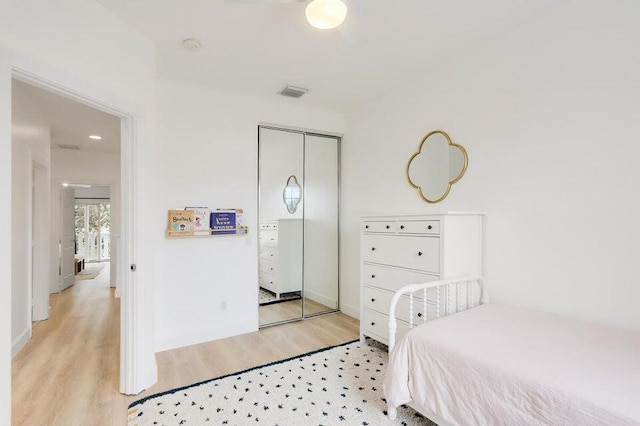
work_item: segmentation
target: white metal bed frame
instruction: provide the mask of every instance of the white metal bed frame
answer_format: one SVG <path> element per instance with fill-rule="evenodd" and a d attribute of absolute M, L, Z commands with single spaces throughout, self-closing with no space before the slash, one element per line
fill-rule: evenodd
<path fill-rule="evenodd" d="M 399 289 L 394 295 L 390 304 L 388 325 L 389 331 L 389 342 L 388 349 L 390 354 L 395 345 L 397 327 L 396 306 L 402 296 L 409 294 L 409 327 L 414 328 L 414 293 L 422 291 L 422 316 L 422 323 L 429 321 L 427 313 L 427 307 L 434 308 L 433 302 L 428 302 L 427 295 L 428 290 L 435 289 L 436 294 L 435 307 L 436 319 L 469 309 L 490 302 L 483 276 L 466 276 L 463 277 L 419 284 L 410 284 Z M 448 424 L 431 411 L 412 402 L 408 404 L 417 411 L 423 414 L 441 426 Z M 388 406 L 388 417 L 393 421 L 397 415 L 397 407 Z M 476 286 L 480 292 L 476 298 Z"/>

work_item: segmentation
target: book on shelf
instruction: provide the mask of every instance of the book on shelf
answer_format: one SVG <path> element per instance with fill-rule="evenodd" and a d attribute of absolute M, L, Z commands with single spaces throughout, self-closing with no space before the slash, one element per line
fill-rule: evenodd
<path fill-rule="evenodd" d="M 246 233 L 246 227 L 244 223 L 243 213 L 243 209 L 218 209 L 210 211 L 210 219 L 211 235 L 238 234 Z"/>
<path fill-rule="evenodd" d="M 195 215 L 193 210 L 168 210 L 168 230 L 167 232 L 169 236 L 185 236 L 194 235 L 194 227 Z"/>
<path fill-rule="evenodd" d="M 210 210 L 206 207 L 185 207 L 185 210 L 189 210 L 194 212 L 194 231 L 193 235 L 210 235 Z"/>

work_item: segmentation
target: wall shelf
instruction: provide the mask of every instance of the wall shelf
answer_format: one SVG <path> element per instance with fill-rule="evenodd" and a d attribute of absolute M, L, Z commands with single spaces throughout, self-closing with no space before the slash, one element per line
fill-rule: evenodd
<path fill-rule="evenodd" d="M 170 235 L 170 231 L 166 229 L 165 234 L 166 238 L 171 239 L 199 238 L 205 238 L 226 237 L 247 236 L 249 233 L 249 227 L 245 227 L 238 230 L 244 231 L 243 232 L 231 234 L 223 233 L 216 233 L 209 235 Z"/>

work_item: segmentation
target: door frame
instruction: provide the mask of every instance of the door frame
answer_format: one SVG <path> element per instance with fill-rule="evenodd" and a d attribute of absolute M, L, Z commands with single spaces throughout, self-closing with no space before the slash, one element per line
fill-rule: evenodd
<path fill-rule="evenodd" d="M 34 220 L 34 204 L 35 206 L 34 193 L 35 187 L 37 183 L 34 177 L 35 170 L 44 170 L 47 180 L 44 188 L 39 189 L 44 192 L 46 198 L 50 198 L 50 190 L 49 165 L 34 158 L 30 149 L 28 154 L 29 168 L 28 187 L 32 190 L 29 196 L 28 213 L 29 226 L 27 235 L 29 251 L 27 255 L 29 268 L 28 275 L 28 289 L 32 307 L 32 313 L 31 317 L 32 321 L 39 321 L 48 319 L 50 315 L 49 298 L 50 290 L 50 235 L 46 236 L 45 240 L 49 242 L 46 249 L 46 257 L 49 262 L 34 264 L 34 236 L 33 234 L 34 222 L 40 220 L 48 220 L 49 214 Z M 46 279 L 42 282 L 34 283 L 34 267 L 43 269 Z M 51 205 L 49 200 L 44 200 L 47 205 L 50 210 Z M 39 210 L 44 213 L 49 213 L 44 209 Z M 46 229 L 50 229 L 47 223 Z"/>
<path fill-rule="evenodd" d="M 64 267 L 63 262 L 65 247 L 64 243 L 65 239 L 64 231 L 65 229 L 65 203 L 64 184 L 59 182 L 56 186 L 59 204 L 59 217 L 58 226 L 59 234 L 57 234 L 58 248 L 58 278 L 57 282 L 56 293 L 60 293 L 73 285 L 74 284 L 64 287 L 64 280 L 65 276 L 63 272 Z M 73 273 L 73 278 L 75 282 L 75 265 L 74 264 Z M 74 246 L 75 244 L 75 232 L 74 234 Z"/>
<path fill-rule="evenodd" d="M 141 316 L 137 311 L 142 310 L 140 306 L 143 301 L 138 295 L 135 285 L 136 278 L 134 273 L 125 273 L 125 264 L 129 263 L 133 265 L 136 254 L 137 205 L 136 194 L 136 154 L 138 143 L 137 127 L 141 117 L 134 112 L 73 90 L 64 85 L 41 76 L 12 64 L 11 69 L 11 78 L 15 79 L 120 118 L 121 122 L 121 156 L 120 160 L 121 172 L 121 237 L 118 248 L 119 256 L 118 281 L 122 283 L 121 287 L 120 366 L 120 378 L 119 391 L 124 394 L 137 394 L 157 380 L 157 370 L 150 372 L 141 371 L 145 344 L 141 337 L 143 325 Z"/>

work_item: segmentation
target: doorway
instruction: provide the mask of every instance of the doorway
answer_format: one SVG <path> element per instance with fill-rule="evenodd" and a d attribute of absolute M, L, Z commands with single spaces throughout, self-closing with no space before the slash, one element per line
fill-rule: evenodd
<path fill-rule="evenodd" d="M 117 133 L 121 139 L 122 149 L 117 159 L 123 164 L 118 173 L 119 180 L 115 186 L 119 192 L 121 204 L 117 208 L 111 203 L 109 210 L 118 212 L 118 219 L 122 218 L 120 235 L 116 237 L 118 248 L 109 240 L 109 247 L 101 253 L 102 258 L 107 252 L 113 264 L 114 251 L 118 255 L 117 264 L 117 280 L 121 288 L 120 294 L 122 307 L 120 325 L 120 392 L 127 394 L 136 394 L 155 381 L 155 362 L 152 366 L 146 358 L 142 358 L 146 341 L 135 337 L 141 335 L 140 330 L 145 327 L 142 319 L 134 315 L 141 302 L 133 288 L 134 274 L 129 273 L 129 268 L 124 268 L 125 262 L 133 263 L 136 234 L 134 221 L 137 208 L 134 195 L 136 184 L 134 180 L 136 151 L 135 141 L 140 132 L 135 129 L 139 118 L 132 112 L 102 102 L 96 99 L 71 90 L 61 85 L 21 69 L 12 68 L 12 82 L 26 85 L 48 93 L 115 116 L 118 121 Z M 59 257 L 62 247 L 60 243 L 52 238 L 49 243 L 50 251 Z M 50 262 L 49 276 L 59 276 L 58 265 Z M 78 151 L 73 144 L 61 144 L 58 148 L 73 151 Z M 62 198 L 51 193 L 51 203 L 57 202 L 59 207 Z M 50 180 L 52 190 L 63 181 L 56 181 L 51 175 Z M 51 288 L 48 283 L 42 291 L 47 297 Z M 14 310 L 12 310 L 12 329 L 15 329 Z M 60 212 L 59 208 L 52 206 L 50 212 Z M 77 123 L 83 123 L 80 118 Z"/>
<path fill-rule="evenodd" d="M 111 204 L 106 200 L 76 198 L 74 209 L 74 221 L 76 248 L 76 254 L 81 257 L 87 262 L 106 262 L 111 260 Z"/>

